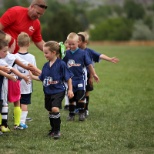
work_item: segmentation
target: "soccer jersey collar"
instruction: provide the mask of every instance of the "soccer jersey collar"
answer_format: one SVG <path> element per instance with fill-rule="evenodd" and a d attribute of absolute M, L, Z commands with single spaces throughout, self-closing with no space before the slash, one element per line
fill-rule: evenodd
<path fill-rule="evenodd" d="M 73 54 L 80 48 L 75 49 L 77 50 L 71 50 L 72 55 Z"/>

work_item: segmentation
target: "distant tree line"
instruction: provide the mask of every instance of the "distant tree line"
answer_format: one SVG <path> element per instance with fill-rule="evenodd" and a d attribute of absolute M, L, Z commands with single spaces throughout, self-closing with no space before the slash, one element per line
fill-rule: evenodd
<path fill-rule="evenodd" d="M 44 40 L 51 40 L 51 39 L 59 41 L 65 41 L 65 40 L 69 32 L 89 31 L 91 41 L 92 40 L 150 40 L 154 40 L 154 3 L 149 6 L 143 6 L 142 4 L 138 3 L 133 0 L 125 0 L 124 6 L 112 5 L 103 5 L 96 8 L 92 8 L 88 3 L 84 2 L 81 5 L 73 0 L 68 4 L 64 4 L 60 3 L 56 0 L 48 0 L 48 8 L 44 15 L 40 18 L 42 27 L 42 33 Z M 29 0 L 3 0 L 4 6 L 0 10 L 0 16 L 9 8 L 13 6 L 20 5 L 25 7 L 29 7 Z"/>

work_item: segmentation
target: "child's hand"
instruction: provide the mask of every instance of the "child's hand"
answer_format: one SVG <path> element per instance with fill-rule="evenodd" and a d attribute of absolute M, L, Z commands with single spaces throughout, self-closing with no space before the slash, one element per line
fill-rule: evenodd
<path fill-rule="evenodd" d="M 73 97 L 74 97 L 73 91 L 72 90 L 68 90 L 68 94 L 67 94 L 69 98 L 69 99 Z"/>
<path fill-rule="evenodd" d="M 13 74 L 8 74 L 8 77 L 7 78 L 15 82 L 17 81 L 17 77 Z"/>
<path fill-rule="evenodd" d="M 98 78 L 97 73 L 96 75 L 95 73 L 93 77 L 96 82 L 99 82 L 99 76 Z"/>
<path fill-rule="evenodd" d="M 112 57 L 110 60 L 110 62 L 115 63 L 119 62 L 119 59 L 115 57 Z"/>
<path fill-rule="evenodd" d="M 1 70 L 7 73 L 11 72 L 10 71 L 10 68 L 7 66 L 1 66 Z"/>
<path fill-rule="evenodd" d="M 29 75 L 24 75 L 23 78 L 27 84 L 29 84 L 31 80 Z"/>

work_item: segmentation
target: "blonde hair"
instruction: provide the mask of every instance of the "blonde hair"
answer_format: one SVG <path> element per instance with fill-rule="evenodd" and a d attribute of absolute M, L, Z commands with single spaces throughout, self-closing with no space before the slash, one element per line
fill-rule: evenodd
<path fill-rule="evenodd" d="M 67 40 L 71 40 L 78 41 L 79 39 L 78 35 L 76 33 L 72 32 L 67 36 Z"/>
<path fill-rule="evenodd" d="M 79 32 L 78 34 L 79 36 L 83 36 L 84 38 L 85 39 L 81 41 L 85 42 L 88 42 L 89 40 L 89 34 L 86 32 Z"/>
<path fill-rule="evenodd" d="M 21 47 L 28 46 L 30 43 L 30 39 L 28 34 L 24 32 L 22 32 L 18 35 L 17 40 L 18 46 Z"/>
<path fill-rule="evenodd" d="M 49 47 L 49 49 L 51 52 L 55 51 L 57 55 L 60 54 L 60 46 L 58 42 L 54 41 L 49 41 L 45 43 L 44 46 L 45 47 Z"/>

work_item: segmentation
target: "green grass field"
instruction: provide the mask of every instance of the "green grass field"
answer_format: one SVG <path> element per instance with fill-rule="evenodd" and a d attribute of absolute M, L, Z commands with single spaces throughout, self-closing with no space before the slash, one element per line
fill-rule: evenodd
<path fill-rule="evenodd" d="M 29 128 L 25 130 L 13 130 L 13 121 L 12 117 L 13 113 L 13 104 L 9 104 L 10 109 L 9 116 L 9 125 L 12 131 L 0 137 L 0 154 L 14 154 L 18 153 L 29 154 L 46 154 L 50 153 L 55 154 L 154 154 L 154 47 L 150 46 L 89 46 L 92 48 L 101 53 L 103 53 L 109 56 L 117 56 L 120 60 L 119 64 L 114 64 L 104 61 L 96 64 L 95 67 L 96 71 L 100 78 L 100 82 L 94 84 L 95 91 L 91 92 L 89 109 L 90 113 L 89 117 L 83 122 L 79 122 L 77 116 L 75 122 L 67 122 L 66 119 L 68 111 L 61 110 L 61 116 L 62 120 L 61 129 L 61 139 L 57 140 L 47 137 L 48 130 L 50 129 L 49 125 L 48 114 L 44 107 L 44 99 L 42 89 L 42 83 L 40 82 L 34 81 L 34 91 L 32 95 L 32 103 L 29 107 L 29 114 L 28 116 L 33 118 L 33 121 L 27 123 Z M 37 64 L 40 69 L 41 69 L 45 61 L 43 54 L 32 45 L 30 52 L 36 56 Z"/>

